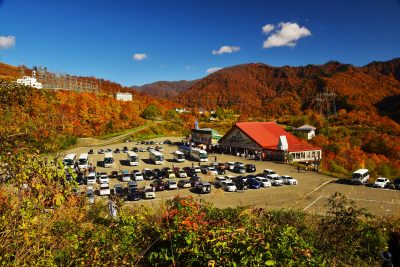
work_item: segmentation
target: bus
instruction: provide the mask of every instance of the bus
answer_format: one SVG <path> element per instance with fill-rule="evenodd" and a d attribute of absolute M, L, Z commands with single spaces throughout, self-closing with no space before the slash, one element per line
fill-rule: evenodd
<path fill-rule="evenodd" d="M 78 160 L 78 167 L 81 169 L 87 169 L 88 167 L 88 154 L 86 153 L 82 154 L 81 154 Z"/>
<path fill-rule="evenodd" d="M 187 157 L 190 157 L 190 152 L 191 148 L 188 146 L 179 146 L 178 150 L 184 154 L 186 158 Z"/>
<path fill-rule="evenodd" d="M 114 161 L 112 152 L 108 152 L 104 154 L 103 164 L 105 168 L 113 167 L 114 165 Z"/>
<path fill-rule="evenodd" d="M 182 152 L 178 150 L 172 153 L 174 158 L 176 162 L 184 162 L 185 160 L 185 154 Z"/>
<path fill-rule="evenodd" d="M 149 153 L 149 158 L 154 164 L 158 165 L 163 164 L 164 158 L 164 156 L 159 152 L 155 150 L 150 150 Z"/>
<path fill-rule="evenodd" d="M 65 169 L 68 169 L 69 167 L 73 168 L 76 160 L 76 154 L 68 154 L 64 157 L 63 162 L 65 166 Z"/>
<path fill-rule="evenodd" d="M 137 154 L 135 152 L 131 151 L 127 151 L 127 161 L 128 161 L 130 166 L 138 166 L 138 159 L 139 159 Z"/>
<path fill-rule="evenodd" d="M 206 151 L 198 148 L 194 148 L 190 150 L 190 157 L 194 160 L 201 162 L 209 161 L 208 160 L 208 155 Z"/>

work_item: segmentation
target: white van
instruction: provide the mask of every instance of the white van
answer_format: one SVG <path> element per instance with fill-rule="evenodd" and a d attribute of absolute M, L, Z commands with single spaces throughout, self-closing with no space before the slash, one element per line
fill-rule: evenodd
<path fill-rule="evenodd" d="M 185 154 L 182 152 L 178 150 L 172 153 L 174 158 L 176 162 L 184 162 L 185 160 Z"/>
<path fill-rule="evenodd" d="M 64 166 L 65 164 L 65 169 L 68 169 L 69 167 L 73 168 L 76 160 L 76 154 L 69 154 L 65 156 L 63 160 Z"/>
<path fill-rule="evenodd" d="M 370 177 L 369 174 L 369 170 L 367 169 L 360 169 L 356 171 L 352 174 L 351 182 L 354 184 L 359 184 L 363 185 L 367 183 Z"/>
<path fill-rule="evenodd" d="M 103 164 L 105 168 L 109 168 L 114 166 L 114 161 L 112 152 L 108 152 L 104 154 Z"/>
<path fill-rule="evenodd" d="M 78 160 L 78 165 L 80 169 L 87 169 L 88 167 L 88 154 L 86 153 L 82 154 L 81 154 Z"/>
<path fill-rule="evenodd" d="M 127 151 L 127 161 L 128 161 L 130 166 L 138 166 L 138 160 L 139 160 L 138 156 L 135 152 L 131 151 Z"/>

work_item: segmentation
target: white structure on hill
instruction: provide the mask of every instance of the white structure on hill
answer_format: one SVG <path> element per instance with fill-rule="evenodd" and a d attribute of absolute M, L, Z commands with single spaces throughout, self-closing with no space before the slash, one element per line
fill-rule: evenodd
<path fill-rule="evenodd" d="M 26 76 L 22 77 L 24 78 L 19 79 L 18 78 L 16 82 L 19 84 L 22 84 L 26 86 L 29 86 L 34 88 L 41 89 L 43 88 L 42 83 L 38 82 L 36 78 L 36 72 L 34 71 L 32 71 L 32 76 L 34 77 Z"/>
<path fill-rule="evenodd" d="M 132 94 L 130 93 L 125 93 L 119 92 L 117 93 L 116 93 L 115 97 L 117 100 L 126 101 L 132 101 Z"/>
<path fill-rule="evenodd" d="M 308 141 L 309 140 L 313 138 L 314 136 L 315 138 L 315 133 L 316 127 L 306 124 L 302 126 L 293 130 L 298 131 L 305 132 L 307 136 Z"/>

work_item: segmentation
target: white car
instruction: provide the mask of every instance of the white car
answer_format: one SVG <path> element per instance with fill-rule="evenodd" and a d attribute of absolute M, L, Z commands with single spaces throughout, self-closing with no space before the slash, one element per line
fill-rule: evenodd
<path fill-rule="evenodd" d="M 374 183 L 373 182 L 373 187 L 379 188 L 383 188 L 387 187 L 387 186 L 389 183 L 390 182 L 388 178 L 379 177 L 379 179 L 378 177 Z"/>
<path fill-rule="evenodd" d="M 122 170 L 121 173 L 121 178 L 123 182 L 129 182 L 131 180 L 129 171 L 127 170 Z"/>
<path fill-rule="evenodd" d="M 235 162 L 225 162 L 225 168 L 229 170 L 233 170 L 234 166 L 235 166 Z"/>
<path fill-rule="evenodd" d="M 87 185 L 91 185 L 95 184 L 96 180 L 96 173 L 94 172 L 90 172 L 87 176 L 86 181 Z"/>
<path fill-rule="evenodd" d="M 167 189 L 171 190 L 179 188 L 177 186 L 177 185 L 176 181 L 172 180 L 168 180 L 167 182 L 166 180 L 166 185 Z"/>
<path fill-rule="evenodd" d="M 134 180 L 137 181 L 143 181 L 144 179 L 143 174 L 139 172 L 135 172 L 134 175 Z"/>
<path fill-rule="evenodd" d="M 167 169 L 166 176 L 167 178 L 171 179 L 176 178 L 175 173 L 174 174 L 173 170 L 169 169 L 168 171 Z"/>
<path fill-rule="evenodd" d="M 201 172 L 201 168 L 198 166 L 194 166 L 194 170 L 196 173 L 200 173 Z"/>
<path fill-rule="evenodd" d="M 284 184 L 293 185 L 297 185 L 298 183 L 298 181 L 294 178 L 290 176 L 286 175 L 282 175 L 281 178 L 283 180 Z"/>
<path fill-rule="evenodd" d="M 214 167 L 213 166 L 209 166 L 208 168 L 208 172 L 213 175 L 218 175 L 218 173 Z"/>
<path fill-rule="evenodd" d="M 270 169 L 264 169 L 263 173 L 267 175 L 276 174 L 276 172 L 274 170 Z"/>
<path fill-rule="evenodd" d="M 269 176 L 268 174 L 266 178 L 270 181 L 273 186 L 282 186 L 284 184 L 283 181 L 278 174 L 270 174 Z"/>
<path fill-rule="evenodd" d="M 100 184 L 100 196 L 109 195 L 110 195 L 110 191 L 109 184 L 107 183 L 104 183 Z"/>
<path fill-rule="evenodd" d="M 263 177 L 257 176 L 255 179 L 260 182 L 262 188 L 263 187 L 271 187 L 271 183 L 267 178 Z"/>
<path fill-rule="evenodd" d="M 88 187 L 86 193 L 86 197 L 87 195 L 90 204 L 93 204 L 95 200 L 94 195 L 94 191 L 92 187 Z"/>
<path fill-rule="evenodd" d="M 143 195 L 145 199 L 154 199 L 156 195 L 155 196 L 154 188 L 150 186 L 145 186 L 143 189 Z"/>
<path fill-rule="evenodd" d="M 106 183 L 108 184 L 109 182 L 109 178 L 107 174 L 105 173 L 100 173 L 99 177 L 98 178 L 99 183 L 101 184 Z"/>
<path fill-rule="evenodd" d="M 180 178 L 187 178 L 187 175 L 185 171 L 184 170 L 180 170 L 177 172 L 177 176 Z"/>
<path fill-rule="evenodd" d="M 236 186 L 233 182 L 227 181 L 222 181 L 221 184 L 221 186 L 225 191 L 230 192 L 235 192 L 237 191 L 237 187 Z"/>

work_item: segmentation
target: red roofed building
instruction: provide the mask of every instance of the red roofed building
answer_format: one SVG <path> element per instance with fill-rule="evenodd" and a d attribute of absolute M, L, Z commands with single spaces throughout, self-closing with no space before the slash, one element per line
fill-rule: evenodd
<path fill-rule="evenodd" d="M 275 122 L 240 122 L 235 124 L 221 139 L 219 142 L 220 149 L 226 153 L 253 155 L 260 155 L 265 160 L 273 160 L 284 161 L 288 159 L 300 162 L 311 162 L 319 161 L 323 155 L 320 147 L 316 147 L 303 143 L 290 133 L 286 131 Z"/>

